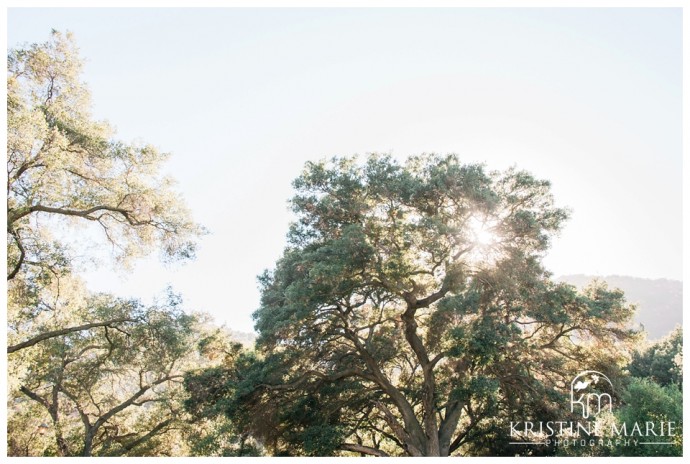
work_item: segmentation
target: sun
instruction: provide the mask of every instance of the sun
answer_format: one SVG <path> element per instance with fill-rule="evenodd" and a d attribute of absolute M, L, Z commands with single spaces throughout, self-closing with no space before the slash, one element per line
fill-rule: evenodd
<path fill-rule="evenodd" d="M 469 236 L 472 243 L 482 248 L 486 248 L 495 245 L 498 241 L 498 237 L 496 233 L 496 222 L 489 219 L 473 216 L 468 219 Z"/>
<path fill-rule="evenodd" d="M 467 230 L 466 240 L 469 247 L 466 259 L 475 265 L 493 265 L 499 261 L 504 253 L 503 247 L 501 246 L 502 238 L 500 235 L 500 222 L 498 218 L 483 214 L 474 214 L 469 217 L 465 223 Z"/>

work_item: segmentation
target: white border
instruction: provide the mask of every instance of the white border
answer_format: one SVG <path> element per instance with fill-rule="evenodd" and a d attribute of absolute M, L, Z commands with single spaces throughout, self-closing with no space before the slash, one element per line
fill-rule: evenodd
<path fill-rule="evenodd" d="M 7 51 L 7 8 L 16 8 L 86 7 L 93 8 L 121 7 L 134 8 L 152 8 L 191 7 L 198 8 L 221 7 L 225 8 L 240 7 L 268 8 L 285 7 L 309 7 L 332 8 L 353 7 L 357 8 L 376 7 L 422 7 L 427 8 L 450 7 L 467 7 L 500 8 L 512 7 L 569 8 L 602 8 L 641 7 L 666 8 L 683 8 L 683 115 L 687 114 L 690 107 L 690 97 L 687 90 L 690 82 L 688 60 L 690 54 L 689 13 L 690 0 L 583 0 L 579 1 L 567 0 L 534 0 L 530 1 L 506 0 L 430 0 L 426 1 L 412 0 L 303 0 L 299 1 L 253 0 L 200 0 L 193 2 L 186 0 L 123 0 L 119 1 L 105 0 L 94 5 L 94 1 L 59 1 L 5 0 L 1 9 L 3 33 L 0 39 Z M 688 250 L 685 239 L 689 230 L 688 207 L 690 203 L 690 194 L 687 188 L 683 188 L 683 283 L 690 279 L 690 271 L 686 265 L 688 261 Z M 0 460 L 7 455 L 7 412 L 4 401 L 0 408 Z M 7 388 L 7 359 L 5 355 L 0 358 L 0 387 L 6 402 Z M 6 327 L 6 282 L 5 289 L 0 296 L 3 308 L 1 320 Z M 686 162 L 683 166 L 683 186 L 690 178 L 690 163 Z M 43 458 L 9 458 L 13 462 L 35 462 Z M 271 458 L 236 458 L 248 463 L 264 461 Z M 487 462 L 504 461 L 511 458 L 464 458 L 468 459 L 482 459 Z M 0 346 L 6 346 L 6 330 L 0 330 Z M 683 143 L 683 160 L 690 160 L 687 144 Z M 683 455 L 690 456 L 690 445 L 685 441 L 683 448 Z M 84 462 L 78 458 L 62 458 L 59 462 Z M 685 401 L 684 416 L 689 418 L 690 405 Z M 3 126 L 6 127 L 6 114 L 3 110 L 0 116 Z M 684 141 L 690 132 L 686 123 L 683 132 Z M 684 299 L 683 314 L 689 314 L 687 301 Z M 2 144 L 6 147 L 6 131 L 2 130 Z M 127 458 L 127 462 L 138 462 L 145 458 Z M 6 263 L 6 249 L 2 246 L 2 260 Z M 579 462 L 589 458 L 573 458 L 568 462 Z M 686 381 L 683 392 L 684 400 L 689 387 Z M 312 458 L 330 462 L 336 458 Z M 186 458 L 184 459 L 205 460 L 217 458 Z M 423 462 L 431 458 L 417 458 L 416 462 Z M 6 73 L 3 73 L 4 89 L 6 88 Z M 687 371 L 688 362 L 686 358 L 683 368 Z M 2 210 L 2 216 L 6 221 L 6 211 Z M 600 460 L 608 458 L 593 458 Z M 3 176 L 7 175 L 3 169 Z"/>

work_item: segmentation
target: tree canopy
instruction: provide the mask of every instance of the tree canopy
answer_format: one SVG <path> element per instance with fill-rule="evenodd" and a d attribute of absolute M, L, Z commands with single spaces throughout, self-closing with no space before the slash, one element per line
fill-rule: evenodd
<path fill-rule="evenodd" d="M 677 326 L 673 331 L 661 340 L 634 352 L 632 361 L 628 367 L 630 374 L 635 377 L 642 378 L 646 378 L 655 382 L 662 386 L 674 385 L 682 390 L 682 382 L 683 378 L 682 367 L 682 356 L 683 332 L 681 327 Z"/>
<path fill-rule="evenodd" d="M 329 162 L 309 163 L 296 181 L 292 206 L 297 219 L 288 232 L 288 247 L 274 269 L 261 275 L 261 306 L 256 312 L 257 354 L 242 357 L 233 371 L 215 372 L 221 378 L 196 398 L 199 403 L 210 397 L 226 398 L 228 414 L 277 454 L 327 455 L 345 451 L 373 455 L 443 456 L 475 452 L 483 438 L 495 434 L 489 452 L 514 454 L 521 451 L 501 449 L 508 436 L 497 429 L 499 420 L 519 411 L 526 417 L 545 417 L 563 409 L 561 393 L 568 378 L 585 366 L 606 372 L 615 380 L 625 362 L 625 353 L 635 334 L 627 328 L 634 308 L 626 304 L 622 293 L 597 284 L 580 294 L 571 286 L 553 282 L 540 261 L 568 213 L 554 205 L 549 183 L 522 171 L 489 172 L 481 165 L 461 163 L 457 155 L 412 157 L 402 166 L 389 156 L 372 155 L 362 162 L 355 158 L 336 158 Z"/>
<path fill-rule="evenodd" d="M 129 144 L 116 139 L 109 125 L 92 117 L 89 91 L 80 79 L 82 63 L 72 36 L 54 31 L 47 42 L 9 50 L 7 88 L 7 194 L 8 366 L 10 374 L 8 449 L 12 455 L 91 455 L 164 454 L 158 438 L 182 430 L 182 374 L 189 365 L 213 365 L 195 347 L 204 335 L 200 316 L 183 313 L 176 297 L 162 304 L 146 306 L 136 300 L 89 292 L 77 275 L 78 265 L 94 255 L 73 236 L 78 225 L 93 224 L 120 264 L 158 249 L 166 260 L 193 258 L 196 239 L 204 230 L 194 222 L 171 181 L 160 173 L 167 156 L 147 144 Z"/>
<path fill-rule="evenodd" d="M 49 338 L 21 350 L 20 359 L 14 360 L 12 372 L 17 388 L 24 396 L 16 401 L 14 409 L 26 408 L 29 399 L 44 409 L 34 415 L 52 424 L 56 446 L 55 453 L 62 456 L 122 455 L 143 445 L 150 445 L 149 440 L 179 422 L 181 387 L 183 370 L 194 356 L 193 350 L 198 337 L 197 318 L 183 313 L 179 307 L 179 299 L 173 295 L 160 305 L 145 307 L 135 300 L 118 299 L 108 295 L 77 294 L 70 292 L 70 301 L 64 312 L 75 318 L 79 313 L 85 319 L 101 320 L 117 318 L 111 324 L 103 323 Z"/>
<path fill-rule="evenodd" d="M 573 376 L 586 369 L 606 374 L 619 409 L 607 419 L 622 425 L 656 420 L 682 422 L 682 330 L 659 342 L 639 349 L 640 334 L 630 327 L 635 306 L 627 304 L 623 292 L 596 281 L 583 290 L 553 280 L 542 260 L 570 213 L 555 203 L 549 182 L 517 168 L 490 172 L 484 165 L 463 163 L 458 155 L 421 155 L 402 162 L 382 154 L 309 162 L 294 183 L 293 212 L 285 249 L 273 268 L 259 276 L 261 302 L 254 315 L 258 337 L 251 348 L 244 347 L 202 313 L 183 310 L 180 297 L 171 290 L 150 305 L 129 297 L 90 292 L 78 274 L 83 263 L 102 254 L 84 245 L 82 237 L 96 237 L 120 267 L 157 249 L 164 260 L 191 259 L 203 228 L 194 222 L 173 181 L 161 173 L 168 156 L 149 144 L 119 141 L 108 123 L 93 119 L 89 91 L 80 76 L 82 61 L 71 35 L 54 31 L 47 42 L 8 51 L 7 229 L 8 334 L 8 453 L 15 456 L 254 455 L 350 455 L 399 456 L 598 454 L 680 454 L 683 435 L 675 435 L 669 448 L 628 449 L 618 445 L 572 451 L 510 435 L 510 420 L 558 421 L 579 419 L 567 406 Z"/>
<path fill-rule="evenodd" d="M 113 132 L 107 123 L 92 119 L 90 95 L 84 83 L 80 81 L 82 62 L 71 36 L 54 31 L 48 42 L 9 51 L 8 62 L 7 99 L 8 104 L 7 179 L 8 281 L 23 271 L 28 277 L 68 267 L 75 254 L 55 237 L 53 220 L 62 220 L 72 225 L 81 220 L 99 225 L 116 258 L 123 260 L 146 253 L 158 245 L 166 257 L 192 257 L 194 250 L 194 239 L 202 230 L 193 222 L 184 204 L 172 188 L 172 180 L 161 175 L 160 169 L 167 156 L 151 145 L 125 143 L 113 138 Z"/>

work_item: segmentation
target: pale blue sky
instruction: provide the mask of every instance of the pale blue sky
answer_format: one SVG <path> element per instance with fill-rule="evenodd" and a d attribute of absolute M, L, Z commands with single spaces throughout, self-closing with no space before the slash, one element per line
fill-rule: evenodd
<path fill-rule="evenodd" d="M 8 11 L 8 45 L 46 40 L 52 28 L 72 31 L 87 62 L 84 78 L 92 90 L 95 114 L 117 126 L 119 139 L 142 139 L 174 154 L 168 168 L 198 220 L 213 232 L 203 240 L 197 261 L 166 270 L 155 260 L 143 260 L 129 275 L 105 269 L 88 273 L 90 285 L 95 289 L 148 298 L 169 283 L 184 295 L 187 306 L 206 310 L 235 330 L 251 330 L 251 312 L 259 305 L 255 276 L 273 265 L 283 249 L 289 218 L 286 201 L 291 195 L 291 183 L 307 160 L 377 151 L 390 152 L 401 158 L 423 152 L 455 152 L 468 161 L 484 161 L 491 169 L 517 165 L 551 181 L 558 204 L 572 208 L 573 215 L 545 262 L 556 275 L 579 273 L 682 279 L 681 166 L 682 17 L 680 9 L 346 9 L 32 9 Z"/>

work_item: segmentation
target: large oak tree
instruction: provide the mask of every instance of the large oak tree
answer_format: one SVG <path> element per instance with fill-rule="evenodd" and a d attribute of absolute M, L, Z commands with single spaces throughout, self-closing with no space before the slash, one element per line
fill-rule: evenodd
<path fill-rule="evenodd" d="M 517 169 L 490 173 L 481 165 L 461 163 L 457 156 L 419 156 L 400 164 L 388 156 L 371 155 L 363 163 L 354 158 L 338 158 L 330 162 L 310 163 L 295 182 L 296 194 L 291 202 L 297 217 L 288 234 L 289 245 L 273 270 L 261 276 L 261 307 L 256 311 L 257 353 L 240 356 L 232 370 L 201 373 L 187 379 L 194 409 L 221 401 L 227 414 L 273 453 L 323 455 L 343 452 L 376 455 L 445 456 L 453 454 L 507 454 L 544 452 L 527 446 L 508 446 L 509 417 L 552 419 L 563 412 L 565 384 L 580 370 L 597 369 L 615 378 L 633 334 L 627 327 L 633 308 L 625 304 L 622 293 L 596 284 L 581 294 L 569 285 L 554 283 L 540 261 L 568 213 L 554 205 L 549 183 Z"/>

